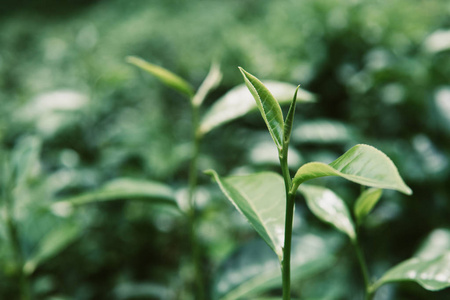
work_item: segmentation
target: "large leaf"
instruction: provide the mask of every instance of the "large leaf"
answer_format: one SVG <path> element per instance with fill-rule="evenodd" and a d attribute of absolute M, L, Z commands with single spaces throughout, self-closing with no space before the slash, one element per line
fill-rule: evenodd
<path fill-rule="evenodd" d="M 347 206 L 343 200 L 331 190 L 323 187 L 310 185 L 302 185 L 299 190 L 305 197 L 307 204 L 311 211 L 321 220 L 331 224 L 341 231 L 345 233 L 353 240 L 356 238 L 356 235 L 353 222 Z"/>
<path fill-rule="evenodd" d="M 434 291 L 450 287 L 450 251 L 448 251 L 442 255 L 431 259 L 419 258 L 412 258 L 399 264 L 391 269 L 380 279 L 373 285 L 372 290 L 375 290 L 385 283 L 400 281 L 414 281 L 416 282 L 426 289 Z"/>
<path fill-rule="evenodd" d="M 344 154 L 329 165 L 318 162 L 314 162 L 306 164 L 299 168 L 293 180 L 293 184 L 295 189 L 303 182 L 312 179 L 327 176 L 338 176 L 362 185 L 385 189 L 391 189 L 399 191 L 409 195 L 413 192 L 404 182 L 400 176 L 397 169 L 391 160 L 382 152 L 371 146 L 361 144 L 353 147 Z"/>
<path fill-rule="evenodd" d="M 64 225 L 57 227 L 50 232 L 41 240 L 36 249 L 34 253 L 26 262 L 24 266 L 24 273 L 28 275 L 32 274 L 39 265 L 49 259 L 55 256 L 63 250 L 65 249 L 79 237 L 80 231 L 79 227 L 77 225 L 69 223 L 64 224 Z"/>
<path fill-rule="evenodd" d="M 365 216 L 367 216 L 376 204 L 382 195 L 382 190 L 380 189 L 375 188 L 371 188 L 363 191 L 355 203 L 354 210 L 355 215 L 358 225 L 362 221 Z"/>
<path fill-rule="evenodd" d="M 175 197 L 170 187 L 161 183 L 157 182 L 126 178 L 118 178 L 108 183 L 99 189 L 85 193 L 59 201 L 53 204 L 54 210 L 64 209 L 68 207 L 96 202 L 120 200 L 125 199 L 142 199 L 149 200 L 153 202 L 159 202 L 171 205 L 177 205 L 176 202 Z"/>
<path fill-rule="evenodd" d="M 247 219 L 258 233 L 275 252 L 281 261 L 283 253 L 285 217 L 285 211 L 286 205 L 284 183 L 282 178 L 278 173 L 266 172 L 249 175 L 240 176 L 220 177 L 213 169 L 205 172 L 213 176 L 224 194 Z"/>
<path fill-rule="evenodd" d="M 213 287 L 213 298 L 223 300 L 246 299 L 256 299 L 253 297 L 274 288 L 281 287 L 281 273 L 279 263 L 268 247 L 260 240 L 255 240 L 243 246 L 236 252 L 228 258 L 218 271 Z M 337 240 L 324 235 L 310 234 L 299 236 L 294 236 L 292 242 L 292 247 L 291 268 L 293 280 L 299 280 L 308 277 L 329 267 L 335 262 L 336 258 L 334 254 L 338 245 Z"/>
<path fill-rule="evenodd" d="M 177 75 L 171 72 L 166 69 L 156 65 L 150 63 L 140 58 L 132 56 L 127 56 L 126 61 L 148 72 L 153 75 L 160 80 L 165 84 L 170 87 L 190 97 L 194 96 L 194 90 L 189 83 Z"/>
<path fill-rule="evenodd" d="M 283 143 L 283 137 L 284 123 L 283 116 L 280 105 L 271 93 L 264 84 L 255 77 L 241 68 L 239 68 L 244 78 L 245 83 L 253 96 L 256 102 L 257 106 L 278 149 L 282 149 Z"/>
<path fill-rule="evenodd" d="M 237 86 L 230 90 L 223 96 L 215 102 L 205 114 L 202 119 L 200 127 L 200 131 L 205 134 L 217 127 L 235 119 L 241 117 L 250 112 L 257 109 L 256 103 L 251 93 L 250 94 L 245 84 Z M 277 99 L 280 104 L 289 104 L 296 89 L 296 86 L 285 82 L 269 81 L 263 81 L 263 83 L 271 92 L 275 99 Z M 298 89 L 297 102 L 310 102 L 314 100 L 314 95 L 302 89 Z"/>

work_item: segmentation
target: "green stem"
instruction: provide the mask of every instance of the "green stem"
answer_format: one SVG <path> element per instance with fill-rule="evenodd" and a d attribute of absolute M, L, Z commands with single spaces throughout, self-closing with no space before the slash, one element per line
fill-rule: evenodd
<path fill-rule="evenodd" d="M 291 296 L 290 287 L 290 274 L 291 248 L 292 236 L 293 218 L 294 208 L 295 192 L 291 193 L 290 191 L 292 183 L 287 161 L 288 155 L 288 141 L 284 143 L 283 148 L 279 156 L 280 163 L 285 185 L 286 199 L 285 231 L 284 243 L 283 252 L 283 257 L 281 262 L 282 276 L 282 282 L 283 300 L 290 300 Z"/>
<path fill-rule="evenodd" d="M 192 245 L 192 257 L 195 270 L 195 280 L 197 291 L 197 295 L 196 299 L 202 300 L 205 299 L 205 290 L 203 282 L 203 277 L 201 265 L 201 256 L 196 227 L 197 227 L 196 207 L 195 200 L 195 194 L 197 186 L 198 176 L 198 159 L 200 151 L 201 137 L 198 133 L 199 123 L 199 107 L 191 101 L 192 121 L 192 144 L 193 142 L 192 156 L 189 171 L 189 176 L 188 180 L 189 184 L 188 194 L 189 212 L 188 212 L 190 224 L 190 238 Z"/>
<path fill-rule="evenodd" d="M 365 287 L 365 300 L 369 300 L 373 299 L 374 295 L 374 293 L 372 292 L 369 274 L 367 265 L 365 260 L 364 255 L 359 244 L 359 242 L 357 238 L 356 238 L 351 241 L 355 250 L 358 261 L 360 266 L 364 281 Z"/>

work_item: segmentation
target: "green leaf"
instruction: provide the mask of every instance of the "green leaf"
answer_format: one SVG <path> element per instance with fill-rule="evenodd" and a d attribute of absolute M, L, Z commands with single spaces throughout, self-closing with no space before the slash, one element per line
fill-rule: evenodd
<path fill-rule="evenodd" d="M 47 260 L 55 256 L 59 253 L 65 249 L 79 237 L 80 233 L 80 229 L 77 225 L 69 223 L 64 224 L 64 225 L 57 227 L 49 233 L 42 239 L 38 245 L 36 250 L 32 256 L 28 259 L 24 265 L 23 269 L 25 274 L 29 275 L 33 273 L 38 266 Z"/>
<path fill-rule="evenodd" d="M 189 83 L 177 75 L 171 72 L 166 69 L 156 65 L 150 63 L 140 58 L 132 56 L 127 56 L 126 61 L 148 72 L 153 75 L 165 84 L 170 87 L 186 95 L 190 98 L 194 95 L 194 90 Z"/>
<path fill-rule="evenodd" d="M 283 145 L 283 134 L 284 124 L 283 117 L 280 105 L 267 88 L 264 84 L 255 77 L 241 68 L 239 68 L 244 78 L 244 80 L 249 90 L 253 96 L 256 102 L 258 108 L 277 147 L 277 148 L 281 150 Z"/>
<path fill-rule="evenodd" d="M 376 204 L 382 195 L 382 190 L 380 189 L 375 188 L 371 188 L 363 191 L 356 201 L 355 203 L 354 210 L 355 216 L 358 224 L 362 221 L 365 216 L 367 216 Z"/>
<path fill-rule="evenodd" d="M 292 134 L 291 141 L 298 143 L 307 143 L 330 144 L 347 144 L 357 139 L 357 130 L 344 123 L 328 119 L 316 119 L 309 121 L 305 121 L 294 127 Z"/>
<path fill-rule="evenodd" d="M 356 236 L 353 222 L 347 206 L 343 200 L 331 190 L 323 187 L 310 185 L 303 185 L 298 189 L 303 195 L 309 208 L 317 217 L 323 221 L 331 224 L 339 230 L 345 233 L 353 240 L 355 240 Z"/>
<path fill-rule="evenodd" d="M 217 87 L 222 79 L 222 73 L 221 73 L 219 65 L 215 63 L 213 63 L 207 76 L 203 82 L 200 86 L 197 92 L 194 96 L 192 101 L 194 105 L 199 106 L 201 105 L 209 92 L 213 89 Z"/>
<path fill-rule="evenodd" d="M 416 282 L 426 289 L 428 290 L 435 291 L 450 287 L 450 251 L 448 251 L 442 255 L 432 259 L 416 258 L 412 258 L 403 262 L 389 270 L 389 271 L 371 287 L 373 291 L 377 289 L 382 285 L 390 282 L 405 281 L 412 281 Z"/>
<path fill-rule="evenodd" d="M 213 286 L 213 299 L 229 300 L 240 299 L 251 299 L 271 289 L 281 287 L 281 274 L 279 262 L 273 255 L 272 251 L 260 240 L 255 240 L 241 247 L 231 256 L 225 261 L 218 271 Z M 292 252 L 291 263 L 292 279 L 297 281 L 312 276 L 317 273 L 330 267 L 336 260 L 334 253 L 338 245 L 334 239 L 330 239 L 329 236 L 313 234 L 309 233 L 301 236 L 294 236 L 292 242 Z"/>
<path fill-rule="evenodd" d="M 421 245 L 419 249 L 414 256 L 423 259 L 432 259 L 437 257 L 447 252 L 450 248 L 450 230 L 443 228 L 439 228 L 433 230 L 427 237 Z"/>
<path fill-rule="evenodd" d="M 300 86 L 297 86 L 296 90 L 287 115 L 286 118 L 284 127 L 283 132 L 283 136 L 284 144 L 289 144 L 289 142 L 293 125 L 297 96 L 298 90 Z"/>
<path fill-rule="evenodd" d="M 403 181 L 399 174 L 397 169 L 391 160 L 382 152 L 371 146 L 365 145 L 356 145 L 329 165 L 323 163 L 317 162 L 308 163 L 299 168 L 293 180 L 293 188 L 297 189 L 300 184 L 311 179 L 327 176 L 338 176 L 359 184 L 384 189 L 391 189 L 399 191 L 409 195 L 413 192 Z"/>
<path fill-rule="evenodd" d="M 245 84 L 237 86 L 230 90 L 223 96 L 215 102 L 205 114 L 202 119 L 200 127 L 200 131 L 205 134 L 217 127 L 235 119 L 243 116 L 248 113 L 257 109 L 256 103 Z M 285 82 L 269 81 L 264 81 L 263 84 L 269 89 L 280 104 L 291 104 L 292 96 L 296 89 L 296 86 Z M 297 102 L 309 102 L 314 101 L 314 95 L 304 90 L 298 89 Z"/>
<path fill-rule="evenodd" d="M 282 248 L 284 244 L 285 208 L 286 208 L 284 182 L 282 178 L 278 173 L 266 172 L 249 175 L 240 176 L 220 177 L 214 170 L 208 170 L 206 173 L 213 176 L 224 194 L 247 219 L 259 234 L 278 256 L 281 261 L 283 253 Z"/>
<path fill-rule="evenodd" d="M 170 187 L 161 183 L 157 182 L 126 178 L 118 178 L 106 184 L 102 187 L 100 189 L 88 192 L 56 202 L 51 206 L 55 211 L 62 210 L 75 206 L 96 202 L 120 200 L 125 199 L 142 199 L 149 200 L 153 202 L 159 202 L 177 206 L 175 197 Z"/>

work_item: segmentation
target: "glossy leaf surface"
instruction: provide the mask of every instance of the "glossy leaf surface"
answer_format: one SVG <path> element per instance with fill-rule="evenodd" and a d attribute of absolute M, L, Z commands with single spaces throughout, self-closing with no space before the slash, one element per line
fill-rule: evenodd
<path fill-rule="evenodd" d="M 143 199 L 165 203 L 171 205 L 177 205 L 176 202 L 175 197 L 170 187 L 158 182 L 156 182 L 126 178 L 118 178 L 103 186 L 102 188 L 76 196 L 68 198 L 53 204 L 54 208 L 69 206 L 74 206 L 96 202 L 120 200 L 127 199 Z"/>
<path fill-rule="evenodd" d="M 353 222 L 347 206 L 343 200 L 331 190 L 323 187 L 311 185 L 303 185 L 298 189 L 304 196 L 308 206 L 313 213 L 321 220 L 331 224 L 339 230 L 345 233 L 353 240 L 356 238 L 356 235 Z"/>
<path fill-rule="evenodd" d="M 414 256 L 423 259 L 432 259 L 437 257 L 441 255 L 450 250 L 450 230 L 445 228 L 439 228 L 432 231 L 423 242 L 420 247 L 418 251 L 416 252 Z"/>
<path fill-rule="evenodd" d="M 239 68 L 244 78 L 245 83 L 253 96 L 256 102 L 257 106 L 278 149 L 281 149 L 283 144 L 283 133 L 284 125 L 283 116 L 280 105 L 271 93 L 263 83 L 254 76 L 244 70 L 245 69 Z"/>
<path fill-rule="evenodd" d="M 248 113 L 257 109 L 256 103 L 251 93 L 249 93 L 248 89 L 244 83 L 235 87 L 228 92 L 214 103 L 211 107 L 205 114 L 201 121 L 200 130 L 204 135 L 215 128 L 235 119 L 243 116 Z M 263 83 L 271 92 L 275 99 L 277 99 L 280 104 L 289 104 L 296 89 L 296 86 L 285 82 L 269 81 L 263 81 Z M 314 100 L 314 95 L 302 89 L 298 89 L 297 102 L 310 102 Z"/>
<path fill-rule="evenodd" d="M 283 252 L 282 249 L 284 242 L 285 208 L 286 209 L 284 183 L 282 178 L 278 173 L 266 172 L 242 176 L 221 177 L 214 171 L 210 170 L 206 173 L 213 176 L 224 194 L 246 218 L 264 240 L 273 250 L 281 260 Z"/>
<path fill-rule="evenodd" d="M 214 299 L 228 300 L 241 299 L 254 299 L 254 297 L 264 292 L 281 286 L 281 273 L 279 263 L 269 248 L 260 240 L 255 240 L 243 246 L 229 258 L 219 270 L 213 288 Z M 336 260 L 335 252 L 338 244 L 335 239 L 331 239 L 327 236 L 323 236 L 311 233 L 300 236 L 294 236 L 292 242 L 292 256 L 291 260 L 292 276 L 294 280 L 299 280 L 313 275 L 331 266 Z"/>
<path fill-rule="evenodd" d="M 364 190 L 358 198 L 356 202 L 355 203 L 354 210 L 355 216 L 357 220 L 357 223 L 360 223 L 365 216 L 367 216 L 376 204 L 382 195 L 382 189 L 371 188 L 370 189 Z"/>
<path fill-rule="evenodd" d="M 374 284 L 373 289 L 375 290 L 385 283 L 400 281 L 412 281 L 416 282 L 426 289 L 429 290 L 435 291 L 450 287 L 450 251 L 447 252 L 433 259 L 413 258 L 403 262 L 389 270 L 385 275 Z"/>
<path fill-rule="evenodd" d="M 32 274 L 39 265 L 52 257 L 53 257 L 66 248 L 78 238 L 80 233 L 80 229 L 77 225 L 66 223 L 66 224 L 55 228 L 55 229 L 47 234 L 40 242 L 35 252 L 29 260 L 25 263 L 24 268 L 24 272 L 28 275 Z"/>
<path fill-rule="evenodd" d="M 338 176 L 359 184 L 384 189 L 391 189 L 399 191 L 409 195 L 413 192 L 403 181 L 399 174 L 397 169 L 391 160 L 382 152 L 371 146 L 361 144 L 353 147 L 333 162 L 328 165 L 323 163 L 317 162 L 308 163 L 299 168 L 293 180 L 294 187 L 298 187 L 302 182 L 312 179 L 327 176 Z"/>
<path fill-rule="evenodd" d="M 129 56 L 125 59 L 130 63 L 148 72 L 157 78 L 165 84 L 170 87 L 190 97 L 194 96 L 194 90 L 189 83 L 177 75 L 171 72 L 164 68 L 150 63 L 140 58 L 132 56 Z"/>

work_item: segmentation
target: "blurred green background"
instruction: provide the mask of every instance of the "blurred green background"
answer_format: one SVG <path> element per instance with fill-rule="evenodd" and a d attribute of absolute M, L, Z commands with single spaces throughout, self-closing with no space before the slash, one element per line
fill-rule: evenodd
<path fill-rule="evenodd" d="M 67 248 L 38 267 L 31 276 L 34 299 L 192 299 L 192 271 L 189 261 L 189 236 L 185 221 L 176 211 L 140 202 L 122 201 L 84 206 L 71 212 L 62 213 L 45 209 L 46 205 L 64 197 L 94 189 L 113 178 L 126 177 L 154 180 L 170 185 L 181 195 L 185 189 L 189 159 L 190 118 L 188 102 L 150 76 L 125 62 L 126 55 L 136 55 L 172 71 L 198 87 L 214 60 L 219 62 L 224 75 L 221 85 L 206 99 L 205 108 L 243 80 L 237 68 L 241 66 L 258 77 L 299 84 L 317 96 L 317 103 L 298 105 L 293 139 L 295 154 L 294 169 L 302 163 L 313 160 L 330 162 L 356 143 L 370 143 L 390 156 L 414 193 L 410 198 L 390 191 L 385 194 L 362 232 L 362 241 L 372 274 L 378 278 L 388 267 L 412 256 L 432 229 L 449 227 L 450 87 L 450 4 L 447 0 L 309 1 L 279 0 L 203 1 L 199 0 L 131 1 L 122 0 L 96 1 L 17 0 L 0 2 L 0 153 L 15 156 L 23 143 L 32 143 L 36 149 L 25 186 L 17 192 L 19 230 L 24 254 L 31 253 L 47 231 L 66 223 L 76 224 L 80 234 Z M 269 169 L 279 171 L 269 153 L 274 151 L 259 115 L 253 114 L 215 130 L 205 137 L 200 164 L 200 170 L 213 168 L 222 174 Z M 258 237 L 205 175 L 201 175 L 199 193 L 200 239 L 207 285 L 211 287 L 222 262 L 242 244 Z M 325 287 L 334 293 L 326 299 L 360 299 L 359 271 L 348 248 L 341 250 L 340 266 L 320 274 L 305 283 L 293 283 L 293 289 L 305 297 L 325 299 L 324 295 L 316 293 Z M 17 299 L 18 287 L 12 264 L 13 258 L 4 225 L 0 225 L 0 299 Z M 385 286 L 376 299 L 450 299 L 449 291 L 426 292 L 415 284 L 404 283 Z M 351 204 L 357 196 L 359 187 L 334 179 L 325 181 Z M 298 225 L 334 231 L 317 221 L 298 198 Z"/>

